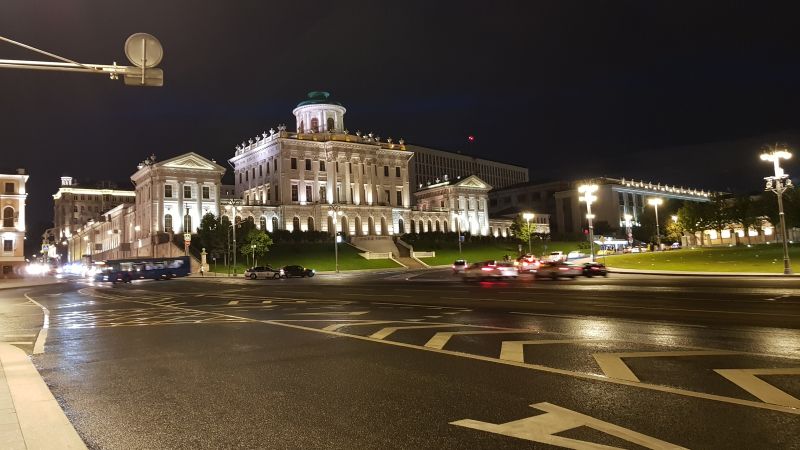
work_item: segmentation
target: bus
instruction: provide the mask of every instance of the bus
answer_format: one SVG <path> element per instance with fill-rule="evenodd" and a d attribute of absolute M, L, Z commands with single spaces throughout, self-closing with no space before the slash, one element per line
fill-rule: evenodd
<path fill-rule="evenodd" d="M 162 258 L 144 258 L 109 260 L 105 261 L 101 268 L 94 277 L 95 281 L 122 282 L 130 282 L 137 279 L 165 280 L 174 278 L 188 276 L 190 273 L 190 262 L 189 257 L 185 256 L 180 257 Z"/>

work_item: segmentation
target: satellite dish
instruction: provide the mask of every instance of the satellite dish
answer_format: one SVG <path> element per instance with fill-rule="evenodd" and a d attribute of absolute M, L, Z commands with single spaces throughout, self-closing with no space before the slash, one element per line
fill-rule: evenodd
<path fill-rule="evenodd" d="M 147 33 L 137 33 L 130 36 L 125 42 L 124 49 L 126 56 L 131 63 L 137 67 L 146 69 L 156 67 L 161 61 L 163 57 L 163 49 L 157 38 Z"/>

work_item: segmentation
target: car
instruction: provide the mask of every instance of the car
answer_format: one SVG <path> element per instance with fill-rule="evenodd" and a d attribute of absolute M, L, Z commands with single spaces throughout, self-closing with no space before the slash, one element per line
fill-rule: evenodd
<path fill-rule="evenodd" d="M 538 278 L 549 278 L 553 279 L 564 278 L 575 278 L 583 273 L 582 267 L 566 262 L 559 261 L 557 262 L 549 262 L 541 265 L 537 271 L 536 276 Z"/>
<path fill-rule="evenodd" d="M 566 256 L 564 255 L 563 251 L 554 251 L 549 254 L 546 260 L 549 262 L 555 262 L 564 261 L 566 260 Z"/>
<path fill-rule="evenodd" d="M 608 272 L 606 267 L 604 264 L 595 262 L 588 262 L 584 263 L 582 267 L 583 275 L 587 277 L 599 276 L 603 276 L 608 277 Z"/>
<path fill-rule="evenodd" d="M 541 262 L 533 255 L 528 254 L 520 257 L 515 261 L 515 265 L 520 273 L 526 272 L 529 273 L 535 273 L 537 270 Z"/>
<path fill-rule="evenodd" d="M 244 274 L 245 278 L 248 278 L 253 280 L 261 278 L 262 279 L 276 279 L 284 277 L 284 271 L 282 268 L 274 269 L 270 266 L 259 266 L 247 269 Z"/>
<path fill-rule="evenodd" d="M 284 278 L 295 277 L 313 277 L 315 274 L 315 270 L 307 268 L 297 265 L 288 265 L 282 268 Z"/>
<path fill-rule="evenodd" d="M 110 282 L 115 283 L 119 282 L 126 283 L 131 283 L 133 278 L 130 272 L 128 271 L 117 269 L 110 267 L 106 267 L 96 273 L 94 277 L 94 281 L 103 282 Z"/>
<path fill-rule="evenodd" d="M 455 260 L 452 266 L 452 271 L 453 269 L 454 274 L 461 273 L 463 273 L 467 266 L 467 261 L 462 259 L 457 259 L 459 260 Z"/>
<path fill-rule="evenodd" d="M 512 263 L 492 260 L 488 260 L 471 264 L 463 271 L 463 281 L 473 281 L 493 279 L 515 279 L 518 275 L 518 270 Z"/>

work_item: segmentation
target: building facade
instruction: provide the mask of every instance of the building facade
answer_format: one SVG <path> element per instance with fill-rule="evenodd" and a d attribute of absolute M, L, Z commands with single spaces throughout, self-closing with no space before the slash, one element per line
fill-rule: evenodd
<path fill-rule="evenodd" d="M 66 240 L 68 244 L 68 261 L 76 261 L 88 257 L 92 259 L 110 259 L 140 256 L 167 256 L 173 250 L 170 242 L 175 234 L 196 231 L 204 214 L 220 215 L 221 180 L 225 168 L 195 153 L 190 152 L 158 163 L 153 156 L 138 165 L 138 170 L 130 177 L 135 186 L 133 202 L 120 204 L 103 213 L 98 217 L 77 228 Z"/>
<path fill-rule="evenodd" d="M 53 240 L 59 241 L 72 235 L 76 229 L 85 225 L 91 220 L 98 221 L 105 212 L 121 204 L 134 202 L 135 194 L 133 190 L 118 189 L 114 183 L 105 181 L 94 184 L 80 184 L 73 177 L 65 176 L 61 178 L 61 185 L 58 191 L 53 195 L 54 205 L 54 217 Z"/>
<path fill-rule="evenodd" d="M 0 253 L 0 278 L 5 278 L 22 276 L 26 263 L 24 255 L 24 246 L 26 230 L 25 219 L 25 210 L 27 194 L 26 189 L 26 184 L 29 177 L 24 169 L 17 169 L 13 171 L 1 171 L 0 176 L 0 213 L 1 218 L 0 229 L 0 240 L 2 240 L 2 249 Z"/>
<path fill-rule="evenodd" d="M 665 184 L 622 179 L 604 178 L 598 178 L 590 182 L 598 185 L 598 190 L 595 194 L 597 199 L 592 205 L 592 211 L 594 223 L 606 222 L 613 229 L 624 229 L 626 225 L 625 215 L 632 216 L 632 226 L 638 226 L 642 215 L 647 207 L 647 200 L 654 197 L 687 201 L 708 202 L 711 191 L 667 185 Z M 578 191 L 578 186 L 587 182 L 573 182 L 569 189 L 555 193 L 555 213 L 557 228 L 566 233 L 582 233 L 587 226 L 586 216 L 587 212 L 586 204 L 578 200 L 581 195 Z"/>
<path fill-rule="evenodd" d="M 524 167 L 514 165 L 426 147 L 414 145 L 407 145 L 406 148 L 413 153 L 410 175 L 412 186 L 419 189 L 429 184 L 435 184 L 443 181 L 445 176 L 450 179 L 463 178 L 471 175 L 475 175 L 497 189 L 516 184 L 529 182 L 529 170 Z"/>

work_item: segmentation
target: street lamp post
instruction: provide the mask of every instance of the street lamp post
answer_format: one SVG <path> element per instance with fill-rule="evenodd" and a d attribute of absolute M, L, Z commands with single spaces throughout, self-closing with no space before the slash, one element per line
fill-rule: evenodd
<path fill-rule="evenodd" d="M 255 244 L 251 244 L 252 253 L 253 263 L 253 267 L 255 267 L 257 265 L 255 261 L 255 252 L 256 246 Z"/>
<path fill-rule="evenodd" d="M 662 198 L 651 198 L 647 200 L 649 205 L 654 206 L 656 225 L 656 243 L 659 250 L 660 250 L 661 241 L 660 238 L 660 231 L 658 215 L 658 206 L 664 203 Z"/>
<path fill-rule="evenodd" d="M 633 243 L 632 232 L 632 222 L 633 216 L 630 214 L 625 214 L 624 217 L 626 229 L 626 234 L 628 243 L 631 248 Z"/>
<path fill-rule="evenodd" d="M 338 230 L 338 219 L 343 213 L 340 208 L 340 205 L 331 205 L 329 208 L 328 214 L 332 219 L 334 231 L 334 239 L 335 261 L 335 271 L 338 275 L 339 272 L 338 255 L 338 241 L 339 237 Z"/>
<path fill-rule="evenodd" d="M 529 254 L 532 254 L 531 241 L 531 236 L 530 221 L 535 217 L 534 213 L 527 212 L 522 215 L 525 220 L 526 220 L 527 226 L 528 240 Z"/>
<path fill-rule="evenodd" d="M 784 269 L 784 274 L 788 275 L 793 273 L 791 267 L 788 250 L 788 242 L 782 196 L 785 191 L 793 186 L 789 177 L 780 166 L 780 159 L 790 159 L 792 155 L 786 148 L 777 146 L 768 148 L 768 151 L 760 155 L 761 160 L 773 162 L 775 175 L 763 178 L 766 180 L 766 189 L 775 193 L 777 197 L 779 212 L 779 216 L 783 247 Z"/>
<path fill-rule="evenodd" d="M 591 204 L 598 198 L 595 194 L 599 188 L 597 184 L 585 184 L 578 187 L 578 192 L 584 195 L 579 197 L 579 201 L 585 202 L 587 206 L 587 213 L 586 217 L 588 221 L 589 234 L 589 238 L 591 261 L 594 262 L 595 258 L 593 246 L 594 237 L 593 228 L 593 220 L 594 216 L 591 211 Z"/>
<path fill-rule="evenodd" d="M 228 207 L 232 209 L 233 213 L 232 229 L 233 253 L 233 262 L 234 272 L 236 269 L 236 256 L 237 251 L 236 242 L 236 221 L 237 207 L 241 204 L 241 200 L 232 198 L 228 202 Z"/>
<path fill-rule="evenodd" d="M 191 219 L 189 215 L 190 208 L 187 206 L 185 207 L 186 213 L 184 220 L 184 242 L 185 256 L 189 256 L 189 248 L 191 237 L 191 227 L 190 223 Z M 172 245 L 170 242 L 170 249 Z"/>

